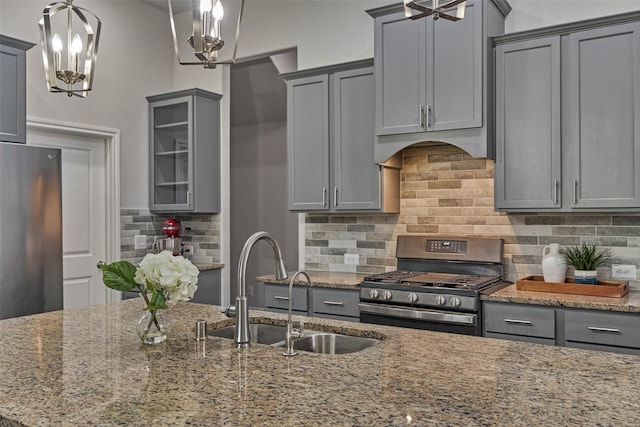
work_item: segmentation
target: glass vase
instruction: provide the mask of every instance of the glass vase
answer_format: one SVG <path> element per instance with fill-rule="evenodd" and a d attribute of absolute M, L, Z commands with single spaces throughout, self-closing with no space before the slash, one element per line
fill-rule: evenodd
<path fill-rule="evenodd" d="M 145 314 L 138 322 L 137 327 L 137 332 L 143 344 L 153 345 L 162 343 L 166 341 L 170 323 L 169 318 L 164 314 L 157 311 L 159 310 L 148 310 Z"/>

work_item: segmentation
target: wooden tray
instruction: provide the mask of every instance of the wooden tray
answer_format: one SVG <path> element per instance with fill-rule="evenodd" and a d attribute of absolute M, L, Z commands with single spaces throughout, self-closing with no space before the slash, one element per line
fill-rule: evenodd
<path fill-rule="evenodd" d="M 516 286 L 517 290 L 546 292 L 568 294 L 585 295 L 607 297 L 623 297 L 629 292 L 629 286 L 627 281 L 608 280 L 598 280 L 596 285 L 574 283 L 573 278 L 568 278 L 565 283 L 561 283 L 545 282 L 543 276 L 530 276 L 516 280 Z"/>

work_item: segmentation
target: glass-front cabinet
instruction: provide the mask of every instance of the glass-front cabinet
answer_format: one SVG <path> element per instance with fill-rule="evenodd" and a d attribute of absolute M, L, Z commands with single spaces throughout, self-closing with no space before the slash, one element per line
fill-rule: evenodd
<path fill-rule="evenodd" d="M 215 213 L 219 211 L 220 188 L 219 141 L 219 105 L 220 95 L 198 89 L 192 89 L 160 95 L 147 97 L 149 102 L 150 142 L 150 210 L 154 212 L 174 212 Z"/>

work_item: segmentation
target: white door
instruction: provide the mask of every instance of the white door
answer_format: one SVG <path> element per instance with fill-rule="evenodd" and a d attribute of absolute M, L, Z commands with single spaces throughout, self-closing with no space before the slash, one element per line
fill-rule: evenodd
<path fill-rule="evenodd" d="M 62 210 L 63 232 L 63 305 L 65 309 L 85 306 L 106 302 L 107 289 L 102 282 L 102 275 L 96 266 L 99 260 L 106 260 L 106 183 L 105 179 L 106 149 L 105 139 L 95 137 L 90 137 L 36 130 L 30 130 L 27 135 L 28 145 L 61 148 L 62 152 Z"/>

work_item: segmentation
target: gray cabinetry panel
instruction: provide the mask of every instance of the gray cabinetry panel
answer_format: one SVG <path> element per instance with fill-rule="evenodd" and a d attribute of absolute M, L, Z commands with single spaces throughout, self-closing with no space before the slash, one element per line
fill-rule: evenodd
<path fill-rule="evenodd" d="M 482 67 L 483 46 L 482 39 L 482 5 L 469 1 L 466 7 L 464 20 L 456 22 L 440 19 L 436 21 L 427 18 L 427 77 L 427 129 L 435 131 L 479 127 L 483 124 L 482 109 L 483 90 L 482 85 L 483 72 Z M 455 15 L 455 8 L 450 12 Z M 433 25 L 433 31 L 428 30 Z"/>
<path fill-rule="evenodd" d="M 373 66 L 361 69 L 337 72 L 332 75 L 332 119 L 333 176 L 334 180 L 332 202 L 335 210 L 380 209 L 380 166 L 376 165 L 373 154 L 374 132 L 374 114 L 375 102 Z"/>
<path fill-rule="evenodd" d="M 265 292 L 265 307 L 275 309 L 288 310 L 289 299 L 288 294 L 288 285 L 269 284 L 265 284 L 264 290 Z M 292 310 L 300 312 L 308 312 L 308 307 L 307 294 L 308 288 L 294 285 L 292 292 Z"/>
<path fill-rule="evenodd" d="M 560 97 L 560 36 L 553 36 L 535 40 L 525 41 L 498 46 L 495 50 L 496 136 L 495 203 L 497 209 L 522 208 L 560 208 L 561 174 Z"/>
<path fill-rule="evenodd" d="M 640 315 L 626 314 L 580 310 L 565 310 L 565 338 L 567 342 L 579 342 L 583 343 L 619 347 L 626 347 L 640 349 L 640 328 L 637 327 L 640 323 Z"/>
<path fill-rule="evenodd" d="M 570 35 L 568 66 L 571 77 L 568 81 L 569 86 L 569 143 L 571 147 L 572 175 L 572 204 L 573 208 L 628 207 L 640 207 L 640 22 L 577 32 Z"/>
<path fill-rule="evenodd" d="M 426 20 L 413 21 L 405 18 L 403 13 L 397 13 L 376 18 L 374 34 L 376 78 L 376 93 L 378 98 L 376 104 L 376 134 L 381 135 L 406 133 L 424 131 L 424 109 L 426 105 Z"/>
<path fill-rule="evenodd" d="M 26 50 L 30 49 L 34 44 L 9 37 L 0 35 L 0 76 L 1 80 L 0 89 L 0 141 L 26 143 Z"/>
<path fill-rule="evenodd" d="M 192 302 L 216 305 L 220 305 L 221 299 L 220 300 L 221 282 L 221 273 L 220 269 L 213 269 L 211 270 L 201 270 L 198 279 L 198 289 L 194 295 Z"/>
<path fill-rule="evenodd" d="M 286 74 L 288 96 L 287 103 L 288 118 L 287 129 L 289 211 L 341 211 L 399 212 L 399 162 L 390 161 L 379 165 L 374 162 L 374 146 L 375 98 L 372 59 Z"/>
<path fill-rule="evenodd" d="M 289 185 L 289 210 L 328 210 L 329 184 L 329 79 L 327 74 L 291 80 L 287 82 L 287 101 L 288 117 L 287 122 Z"/>
<path fill-rule="evenodd" d="M 509 304 L 486 302 L 484 304 L 484 328 L 485 332 L 489 332 L 505 334 L 543 338 L 555 338 L 555 313 L 553 308 L 540 306 L 530 306 L 519 304 Z"/>
<path fill-rule="evenodd" d="M 318 314 L 326 314 L 359 318 L 359 310 L 358 306 L 359 300 L 359 290 L 345 290 L 333 289 L 311 288 L 311 311 L 310 316 L 314 316 Z"/>
<path fill-rule="evenodd" d="M 191 89 L 182 91 L 147 97 L 149 104 L 149 177 L 150 208 L 151 212 L 171 212 L 216 213 L 220 210 L 220 155 L 219 132 L 219 103 L 220 95 L 198 89 Z"/>

